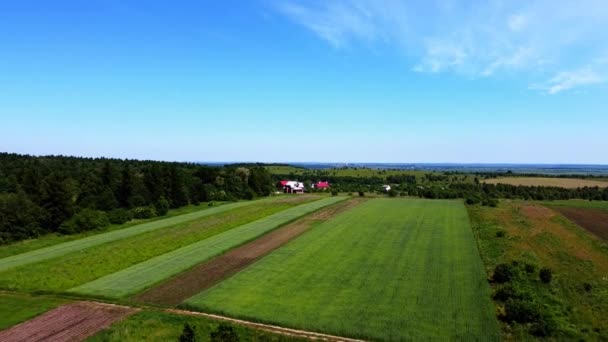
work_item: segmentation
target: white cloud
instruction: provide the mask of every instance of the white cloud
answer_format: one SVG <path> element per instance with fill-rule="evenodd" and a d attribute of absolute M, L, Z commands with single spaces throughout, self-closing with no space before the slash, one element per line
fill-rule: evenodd
<path fill-rule="evenodd" d="M 312 0 L 304 2 L 274 0 L 276 9 L 293 21 L 306 28 L 337 49 L 360 43 L 367 45 L 382 44 L 395 47 L 411 62 L 412 70 L 422 73 L 435 73 L 448 72 L 474 78 L 499 76 L 503 74 L 519 74 L 525 83 L 537 83 L 545 78 L 541 84 L 547 85 L 546 91 L 554 94 L 569 89 L 608 81 L 604 69 L 595 67 L 594 62 L 606 51 L 599 51 L 608 45 L 608 4 L 603 0 L 580 0 L 576 2 L 545 0 L 475 0 L 464 4 L 450 0 L 432 0 L 421 2 L 390 0 Z M 590 69 L 580 68 L 581 65 L 589 65 Z"/>

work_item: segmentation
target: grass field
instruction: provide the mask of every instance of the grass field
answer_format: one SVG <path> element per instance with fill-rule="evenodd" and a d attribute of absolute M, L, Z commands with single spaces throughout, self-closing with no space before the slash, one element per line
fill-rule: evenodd
<path fill-rule="evenodd" d="M 288 201 L 284 199 L 257 201 L 247 205 L 166 227 L 160 228 L 136 235 L 67 254 L 47 260 L 10 269 L 0 273 L 0 287 L 5 289 L 59 291 L 65 290 L 94 280 L 129 267 L 149 259 L 202 240 L 306 202 L 321 198 L 312 196 L 299 196 L 292 198 Z"/>
<path fill-rule="evenodd" d="M 150 259 L 120 271 L 71 289 L 70 292 L 82 294 L 116 298 L 125 297 L 145 289 L 161 281 L 177 274 L 226 251 L 249 241 L 295 219 L 328 205 L 344 200 L 344 197 L 331 197 L 305 204 L 288 209 L 236 228 Z"/>
<path fill-rule="evenodd" d="M 187 300 L 184 306 L 265 322 L 339 335 L 377 340 L 496 340 L 500 335 L 490 297 L 490 291 L 472 234 L 464 205 L 458 201 L 444 201 L 389 199 L 373 199 L 318 226 L 220 284 Z"/>
<path fill-rule="evenodd" d="M 544 201 L 538 203 L 548 206 L 559 206 L 581 208 L 592 208 L 608 210 L 608 201 L 591 201 L 579 199 L 574 199 L 570 200 L 566 200 Z"/>
<path fill-rule="evenodd" d="M 565 178 L 537 177 L 504 177 L 500 178 L 493 178 L 482 181 L 489 184 L 503 184 L 529 186 L 547 186 L 567 188 L 591 187 L 595 187 L 595 186 L 603 188 L 608 187 L 608 182 L 604 181 L 587 179 Z"/>
<path fill-rule="evenodd" d="M 471 206 L 469 210 L 473 228 L 489 277 L 496 265 L 513 261 L 525 262 L 534 265 L 537 270 L 541 267 L 549 267 L 553 272 L 553 281 L 549 284 L 544 284 L 539 281 L 537 276 L 523 286 L 526 292 L 536 297 L 539 304 L 557 322 L 557 330 L 554 336 L 555 340 L 608 340 L 608 296 L 608 289 L 606 285 L 608 270 L 608 246 L 575 225 L 551 209 L 531 202 L 515 201 L 501 201 L 498 208 Z M 502 326 L 505 338 L 516 340 L 533 340 L 526 325 L 502 322 Z M 585 283 L 591 284 L 591 288 L 585 290 Z M 497 236 L 497 232 L 503 232 L 503 237 Z M 504 304 L 496 303 L 500 309 Z"/>
<path fill-rule="evenodd" d="M 178 341 L 178 338 L 182 332 L 183 326 L 187 323 L 193 326 L 197 337 L 197 341 L 210 341 L 209 337 L 211 332 L 216 330 L 220 322 L 202 317 L 193 317 L 148 310 L 133 315 L 122 321 L 116 323 L 109 328 L 88 339 L 87 342 L 129 342 L 152 341 L 164 342 L 167 341 Z M 303 339 L 275 334 L 263 331 L 229 323 L 224 323 L 232 327 L 241 341 L 274 341 L 278 342 L 289 341 L 308 341 L 307 339 Z"/>
<path fill-rule="evenodd" d="M 33 263 L 61 256 L 73 252 L 140 234 L 194 220 L 221 212 L 250 205 L 256 201 L 251 201 L 247 202 L 239 202 L 200 210 L 195 212 L 137 225 L 124 229 L 116 230 L 54 245 L 7 257 L 0 260 L 0 272 L 19 266 Z"/>
<path fill-rule="evenodd" d="M 67 302 L 66 300 L 65 300 L 42 296 L 33 296 L 25 294 L 21 294 L 4 292 L 0 292 L 0 330 L 2 330 L 32 318 Z"/>

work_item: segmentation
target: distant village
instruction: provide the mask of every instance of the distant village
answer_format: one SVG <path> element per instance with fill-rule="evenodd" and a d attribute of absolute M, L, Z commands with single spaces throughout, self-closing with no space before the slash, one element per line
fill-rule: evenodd
<path fill-rule="evenodd" d="M 286 193 L 301 194 L 306 191 L 306 187 L 304 183 L 296 181 L 286 180 L 282 180 L 277 183 L 278 192 L 282 191 L 282 192 Z M 310 187 L 312 189 L 323 190 L 331 188 L 329 182 L 325 181 L 321 181 L 311 184 Z"/>

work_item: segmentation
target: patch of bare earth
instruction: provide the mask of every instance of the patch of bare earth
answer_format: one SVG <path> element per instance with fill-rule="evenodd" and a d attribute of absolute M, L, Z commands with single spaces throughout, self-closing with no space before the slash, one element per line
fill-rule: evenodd
<path fill-rule="evenodd" d="M 552 208 L 557 211 L 573 222 L 602 239 L 608 242 L 608 212 L 601 209 L 591 208 L 581 208 L 557 206 Z"/>
<path fill-rule="evenodd" d="M 12 327 L 4 331 L 0 332 L 0 341 L 6 342 L 29 341 L 27 342 L 40 341 L 52 342 L 69 341 L 82 341 L 95 334 L 99 331 L 108 327 L 113 323 L 137 311 L 137 309 L 108 304 L 84 302 L 78 302 L 61 306 L 35 318 Z"/>
<path fill-rule="evenodd" d="M 312 227 L 314 223 L 328 220 L 337 215 L 352 208 L 360 203 L 365 199 L 355 198 L 322 209 L 271 232 L 255 240 L 228 252 L 205 263 L 201 264 L 186 272 L 179 275 L 156 287 L 150 289 L 135 297 L 135 299 L 144 302 L 168 306 L 174 306 L 202 291 L 209 288 L 243 269 L 264 256 L 291 240 L 297 237 Z"/>

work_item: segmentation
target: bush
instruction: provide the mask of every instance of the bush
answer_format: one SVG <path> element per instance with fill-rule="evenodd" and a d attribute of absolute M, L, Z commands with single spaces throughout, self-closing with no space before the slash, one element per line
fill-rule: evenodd
<path fill-rule="evenodd" d="M 399 196 L 403 197 L 407 196 L 407 193 L 405 192 L 401 192 L 400 191 Z"/>
<path fill-rule="evenodd" d="M 536 270 L 536 266 L 528 263 L 525 263 L 524 269 L 527 274 L 531 274 L 535 273 Z"/>
<path fill-rule="evenodd" d="M 364 197 L 365 195 L 366 194 L 362 191 L 359 191 L 358 194 L 360 197 Z"/>
<path fill-rule="evenodd" d="M 210 207 L 214 206 L 214 203 L 213 202 L 209 202 L 208 205 L 208 207 Z"/>
<path fill-rule="evenodd" d="M 338 195 L 338 191 L 334 190 L 332 190 L 331 193 L 332 196 L 337 196 Z"/>
<path fill-rule="evenodd" d="M 66 234 L 70 234 L 93 230 L 104 227 L 110 225 L 108 218 L 104 212 L 87 208 L 79 212 L 67 221 L 61 224 L 59 228 L 59 232 Z"/>
<path fill-rule="evenodd" d="M 545 314 L 546 315 L 542 315 L 538 321 L 532 325 L 530 332 L 534 335 L 538 337 L 547 337 L 553 335 L 557 329 L 557 324 L 553 317 Z"/>
<path fill-rule="evenodd" d="M 144 219 L 151 218 L 156 216 L 156 212 L 154 207 L 150 206 L 147 206 L 143 207 L 137 207 L 133 209 L 132 210 L 133 217 L 139 219 Z"/>
<path fill-rule="evenodd" d="M 115 224 L 121 224 L 125 223 L 129 221 L 133 218 L 132 214 L 129 210 L 120 208 L 122 209 L 118 209 L 112 210 L 106 213 L 110 223 Z"/>
<path fill-rule="evenodd" d="M 591 292 L 593 287 L 591 283 L 585 282 L 584 284 L 583 282 L 583 287 L 586 292 Z"/>
<path fill-rule="evenodd" d="M 496 232 L 496 237 L 500 238 L 505 237 L 506 233 L 505 231 L 501 230 Z"/>
<path fill-rule="evenodd" d="M 220 323 L 220 324 L 216 330 L 210 333 L 210 342 L 236 342 L 240 340 L 237 334 L 234 330 L 232 326 L 224 323 Z"/>
<path fill-rule="evenodd" d="M 196 340 L 196 333 L 194 329 L 189 323 L 185 323 L 183 329 L 182 334 L 179 336 L 178 341 L 181 342 L 195 342 Z"/>
<path fill-rule="evenodd" d="M 156 211 L 157 216 L 164 216 L 168 213 L 170 205 L 166 198 L 162 196 L 154 203 L 154 207 Z"/>
<path fill-rule="evenodd" d="M 481 202 L 479 198 L 475 196 L 467 196 L 465 202 L 467 203 L 465 204 L 472 205 L 479 204 Z"/>
<path fill-rule="evenodd" d="M 499 283 L 504 283 L 508 282 L 512 280 L 515 274 L 514 270 L 515 266 L 514 265 L 506 264 L 502 263 L 504 264 L 498 264 L 495 268 L 493 275 L 493 281 Z"/>
<path fill-rule="evenodd" d="M 487 198 L 482 201 L 482 205 L 484 206 L 497 207 L 498 205 L 498 200 L 494 198 Z"/>
<path fill-rule="evenodd" d="M 544 283 L 550 283 L 552 279 L 552 272 L 550 268 L 545 267 L 540 269 L 539 276 L 540 280 Z"/>
<path fill-rule="evenodd" d="M 506 302 L 505 309 L 505 318 L 507 322 L 529 323 L 538 321 L 541 317 L 541 313 L 540 308 L 535 302 L 528 300 L 511 299 Z"/>
<path fill-rule="evenodd" d="M 397 192 L 397 191 L 391 188 L 388 192 L 387 191 L 389 197 L 396 197 L 398 193 Z"/>

